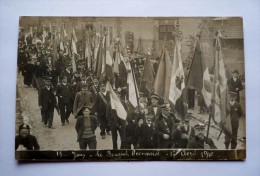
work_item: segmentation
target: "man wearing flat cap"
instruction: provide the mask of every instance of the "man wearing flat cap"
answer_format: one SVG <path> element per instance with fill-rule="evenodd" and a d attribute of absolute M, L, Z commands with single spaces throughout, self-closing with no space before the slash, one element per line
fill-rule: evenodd
<path fill-rule="evenodd" d="M 21 124 L 19 127 L 19 133 L 15 138 L 15 150 L 19 151 L 24 150 L 39 150 L 40 148 L 40 147 L 36 138 L 36 137 L 30 134 L 30 126 L 26 124 Z"/>
<path fill-rule="evenodd" d="M 156 118 L 160 115 L 161 111 L 161 109 L 159 105 L 159 103 L 160 97 L 158 95 L 154 94 L 153 94 L 150 96 L 151 100 L 151 105 L 147 107 L 148 112 L 153 115 L 154 118 L 152 119 L 154 122 L 155 118 Z"/>
<path fill-rule="evenodd" d="M 231 134 L 225 134 L 225 145 L 226 149 L 228 149 L 231 142 L 231 149 L 235 149 L 237 146 L 237 133 L 239 125 L 239 119 L 241 118 L 242 114 L 242 110 L 240 105 L 237 101 L 236 103 L 237 94 L 235 93 L 231 93 L 229 94 L 229 98 L 230 110 L 228 112 L 231 118 L 231 126 L 232 130 Z"/>
<path fill-rule="evenodd" d="M 187 148 L 192 149 L 217 149 L 217 148 L 214 143 L 212 139 L 208 137 L 208 139 L 205 135 L 206 131 L 206 127 L 203 123 L 199 123 L 194 126 L 195 132 L 195 136 L 190 138 L 189 139 L 187 146 Z"/>
<path fill-rule="evenodd" d="M 238 70 L 234 70 L 233 73 L 232 78 L 228 79 L 227 83 L 228 89 L 230 93 L 235 93 L 236 95 L 236 101 L 239 102 L 240 102 L 240 96 L 239 92 L 244 89 L 243 88 L 243 87 L 241 79 L 239 78 L 239 74 Z"/>
<path fill-rule="evenodd" d="M 81 87 L 82 90 L 76 94 L 76 95 L 73 106 L 73 113 L 76 119 L 79 114 L 78 114 L 82 108 L 83 107 L 84 107 L 88 106 L 92 108 L 94 103 L 94 100 L 92 95 L 89 91 L 88 88 L 88 84 L 82 84 Z"/>

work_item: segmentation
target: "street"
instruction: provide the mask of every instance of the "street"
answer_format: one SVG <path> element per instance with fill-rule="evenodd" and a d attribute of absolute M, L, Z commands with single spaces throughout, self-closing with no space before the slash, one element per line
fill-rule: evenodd
<path fill-rule="evenodd" d="M 69 119 L 71 123 L 66 123 L 65 126 L 61 126 L 60 116 L 58 115 L 56 109 L 54 112 L 53 127 L 56 129 L 51 129 L 44 127 L 44 125 L 41 121 L 41 115 L 40 110 L 38 104 L 38 91 L 32 87 L 28 87 L 23 84 L 23 77 L 20 75 L 18 75 L 17 80 L 17 87 L 19 92 L 20 98 L 19 100 L 21 108 L 17 107 L 17 111 L 21 109 L 23 118 L 23 121 L 31 125 L 31 134 L 35 135 L 38 141 L 40 146 L 40 150 L 79 150 L 79 145 L 77 142 L 77 134 L 75 128 L 76 120 L 72 114 Z M 104 149 L 112 149 L 112 136 L 107 134 L 105 139 L 101 139 L 99 126 L 96 131 L 97 143 L 97 149 L 101 150 Z M 224 142 L 224 134 L 222 133 L 218 141 L 217 139 L 220 133 L 220 131 L 214 127 L 210 127 L 209 135 L 213 140 L 218 149 L 225 149 Z M 240 123 L 238 131 L 238 142 L 237 149 L 245 149 L 245 141 L 241 138 L 245 137 L 245 120 L 244 116 L 240 119 Z M 190 122 L 192 126 L 200 121 L 205 123 L 208 119 L 208 114 L 202 115 L 197 115 L 199 106 L 195 106 L 195 109 L 190 111 L 193 117 Z M 21 122 L 18 117 L 20 113 L 17 113 L 17 117 L 16 126 L 18 126 Z M 244 99 L 244 90 L 242 94 L 242 99 Z M 211 126 L 215 126 L 212 121 L 211 122 Z"/>

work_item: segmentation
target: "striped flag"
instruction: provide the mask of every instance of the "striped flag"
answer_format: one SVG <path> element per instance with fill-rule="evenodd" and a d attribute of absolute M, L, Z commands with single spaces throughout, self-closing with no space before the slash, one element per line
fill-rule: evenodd
<path fill-rule="evenodd" d="M 169 102 L 169 95 L 170 83 L 171 79 L 172 65 L 170 61 L 170 57 L 166 49 L 163 49 L 163 50 L 160 61 L 156 77 L 153 84 L 154 92 L 155 93 L 159 96 L 164 99 L 165 102 Z"/>
<path fill-rule="evenodd" d="M 128 98 L 130 102 L 133 106 L 135 108 L 136 108 L 138 104 L 137 105 L 138 100 L 137 102 L 137 97 L 139 97 L 138 89 L 137 91 L 135 86 L 136 84 L 134 77 L 133 76 L 133 71 L 129 62 L 126 66 L 126 69 L 131 71 L 128 72 L 127 80 L 128 88 Z"/>
<path fill-rule="evenodd" d="M 184 73 L 181 56 L 181 44 L 179 40 L 176 40 L 176 42 L 174 52 L 174 58 L 173 62 L 171 78 L 170 83 L 169 97 L 169 101 L 176 105 L 176 101 L 181 97 L 182 93 L 182 91 L 185 87 L 185 78 Z"/>
<path fill-rule="evenodd" d="M 119 98 L 118 98 L 116 94 L 113 90 L 111 85 L 108 81 L 107 84 L 107 86 L 110 93 L 110 97 L 111 107 L 112 109 L 116 110 L 117 115 L 120 119 L 125 120 L 126 120 L 127 114 L 127 113 Z"/>
<path fill-rule="evenodd" d="M 227 87 L 227 81 L 224 63 L 222 50 L 220 40 L 221 33 L 218 30 L 218 35 L 216 39 L 216 45 L 215 60 L 215 64 L 214 85 L 214 89 L 212 98 L 213 98 L 213 117 L 214 122 L 220 126 L 224 131 L 230 133 L 232 132 L 230 116 L 226 113 L 229 108 L 229 103 L 228 99 L 229 99 Z"/>
<path fill-rule="evenodd" d="M 205 102 L 208 107 L 211 103 L 211 96 L 212 96 L 211 92 L 212 92 L 211 87 L 213 86 L 211 82 L 210 83 L 210 78 L 209 71 L 204 59 L 203 60 L 203 56 L 201 48 L 201 44 L 199 40 L 198 35 L 196 38 L 195 47 L 195 51 L 193 56 L 191 65 L 188 77 L 187 83 L 187 87 L 193 89 L 197 90 L 198 92 L 202 92 Z"/>

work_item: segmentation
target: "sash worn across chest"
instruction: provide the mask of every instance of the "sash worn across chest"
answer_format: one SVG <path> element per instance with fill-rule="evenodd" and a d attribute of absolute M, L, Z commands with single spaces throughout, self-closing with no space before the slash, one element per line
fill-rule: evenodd
<path fill-rule="evenodd" d="M 100 91 L 99 94 L 104 103 L 107 105 L 107 101 L 104 96 Z"/>

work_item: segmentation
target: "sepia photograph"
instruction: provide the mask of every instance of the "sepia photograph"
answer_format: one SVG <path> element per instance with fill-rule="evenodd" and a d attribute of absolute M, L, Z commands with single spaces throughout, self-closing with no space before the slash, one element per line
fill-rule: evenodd
<path fill-rule="evenodd" d="M 15 159 L 21 161 L 146 161 L 201 160 L 246 160 L 246 143 L 245 70 L 243 21 L 242 17 L 126 17 L 99 17 L 23 16 L 19 17 L 19 27 L 17 57 L 15 140 L 15 153 Z"/>

